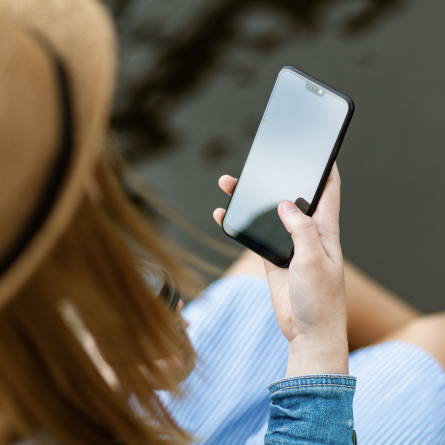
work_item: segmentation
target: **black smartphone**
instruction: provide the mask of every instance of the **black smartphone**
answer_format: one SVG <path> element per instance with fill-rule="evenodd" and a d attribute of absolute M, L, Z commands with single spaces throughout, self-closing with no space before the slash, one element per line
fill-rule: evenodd
<path fill-rule="evenodd" d="M 240 174 L 238 182 L 228 206 L 222 225 L 224 233 L 279 267 L 287 267 L 292 259 L 293 251 L 293 243 L 291 237 L 284 227 L 277 213 L 277 206 L 284 200 L 293 201 L 306 214 L 310 216 L 314 213 L 328 177 L 341 145 L 354 111 L 353 101 L 347 96 L 293 67 L 287 66 L 280 70 L 257 132 Z"/>

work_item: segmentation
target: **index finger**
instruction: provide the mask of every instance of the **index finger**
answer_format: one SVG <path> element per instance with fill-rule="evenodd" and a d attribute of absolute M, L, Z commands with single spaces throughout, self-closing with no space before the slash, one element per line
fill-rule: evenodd
<path fill-rule="evenodd" d="M 219 187 L 226 193 L 230 196 L 233 194 L 236 185 L 238 180 L 235 178 L 229 175 L 224 175 L 222 176 L 221 176 L 218 182 Z"/>

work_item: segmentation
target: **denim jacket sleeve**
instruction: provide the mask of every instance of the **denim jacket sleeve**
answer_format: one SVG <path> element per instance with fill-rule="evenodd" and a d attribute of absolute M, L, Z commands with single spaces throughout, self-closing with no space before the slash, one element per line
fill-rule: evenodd
<path fill-rule="evenodd" d="M 352 405 L 357 378 L 346 375 L 310 375 L 284 379 L 274 382 L 269 386 L 271 403 L 270 408 L 270 417 L 264 443 L 268 445 L 302 445 L 306 444 L 317 445 L 333 444 L 338 445 L 353 445 L 353 410 Z"/>

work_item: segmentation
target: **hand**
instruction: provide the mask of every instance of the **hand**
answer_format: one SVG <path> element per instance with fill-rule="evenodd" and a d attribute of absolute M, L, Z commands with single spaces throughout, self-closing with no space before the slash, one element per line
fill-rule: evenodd
<path fill-rule="evenodd" d="M 346 330 L 346 304 L 342 255 L 339 237 L 340 177 L 335 163 L 313 218 L 304 215 L 291 201 L 282 202 L 278 207 L 278 213 L 284 225 L 293 238 L 294 246 L 294 256 L 288 269 L 280 269 L 265 260 L 265 264 L 273 304 L 277 319 L 283 334 L 289 342 L 288 376 L 327 373 L 348 374 L 348 348 Z M 237 182 L 235 178 L 225 175 L 220 178 L 219 183 L 222 190 L 231 195 Z M 214 211 L 214 219 L 221 225 L 226 210 L 219 208 Z"/>

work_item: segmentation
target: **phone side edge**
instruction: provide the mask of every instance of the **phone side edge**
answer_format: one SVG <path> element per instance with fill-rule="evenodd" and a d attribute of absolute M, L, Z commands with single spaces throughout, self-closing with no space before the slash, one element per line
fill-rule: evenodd
<path fill-rule="evenodd" d="M 310 207 L 307 213 L 308 216 L 312 216 L 315 212 L 329 176 L 334 163 L 337 157 L 344 140 L 344 138 L 348 129 L 354 113 L 355 111 L 355 105 L 352 99 L 348 96 L 342 93 L 335 91 L 335 94 L 344 99 L 348 106 L 348 110 L 344 121 L 341 129 L 339 133 L 330 157 L 324 171 L 318 187 L 315 194 Z"/>

